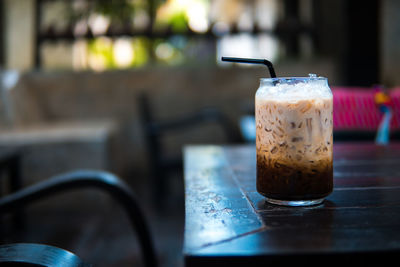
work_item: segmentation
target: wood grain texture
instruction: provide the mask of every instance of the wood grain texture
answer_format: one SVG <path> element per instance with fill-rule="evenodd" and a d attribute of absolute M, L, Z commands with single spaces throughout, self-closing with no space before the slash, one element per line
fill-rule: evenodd
<path fill-rule="evenodd" d="M 207 147 L 190 147 L 186 149 L 185 156 L 185 186 L 186 218 L 184 247 L 185 253 L 189 254 L 197 249 L 226 241 L 256 230 L 263 225 L 257 215 L 252 209 L 232 177 L 234 175 L 232 170 L 224 155 L 224 149 L 217 147 L 209 146 Z"/>
<path fill-rule="evenodd" d="M 334 144 L 334 190 L 321 205 L 308 207 L 284 207 L 268 204 L 255 188 L 256 170 L 256 161 L 255 148 L 251 146 L 197 146 L 187 147 L 185 151 L 185 172 L 186 214 L 184 255 L 187 266 L 226 266 L 237 266 L 248 262 L 255 266 L 259 264 L 293 262 L 312 264 L 322 259 L 337 262 L 344 260 L 371 263 L 400 253 L 400 144 L 392 144 L 386 147 L 382 147 L 371 144 Z"/>

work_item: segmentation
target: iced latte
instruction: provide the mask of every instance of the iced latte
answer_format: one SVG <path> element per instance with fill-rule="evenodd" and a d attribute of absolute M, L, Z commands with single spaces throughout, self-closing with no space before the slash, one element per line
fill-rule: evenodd
<path fill-rule="evenodd" d="M 333 188 L 332 143 L 332 94 L 326 79 L 311 74 L 309 78 L 285 78 L 261 79 L 261 83 L 256 95 L 256 137 L 257 159 L 257 191 L 266 197 L 268 202 L 285 205 L 309 205 L 321 203 L 326 196 L 330 194 Z"/>

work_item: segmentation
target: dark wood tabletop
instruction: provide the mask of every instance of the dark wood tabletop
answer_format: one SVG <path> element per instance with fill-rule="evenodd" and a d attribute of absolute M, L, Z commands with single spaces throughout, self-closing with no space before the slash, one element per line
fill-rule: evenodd
<path fill-rule="evenodd" d="M 184 239 L 184 256 L 186 266 L 242 266 L 247 263 L 251 266 L 275 266 L 268 264 L 304 263 L 308 266 L 330 263 L 365 263 L 380 262 L 400 255 L 400 143 L 392 144 L 388 146 L 377 146 L 373 144 L 337 143 L 334 147 L 334 190 L 321 205 L 306 207 L 285 207 L 268 204 L 256 190 L 256 151 L 254 146 L 189 146 L 185 148 L 184 162 L 185 168 L 185 203 L 186 215 Z"/>

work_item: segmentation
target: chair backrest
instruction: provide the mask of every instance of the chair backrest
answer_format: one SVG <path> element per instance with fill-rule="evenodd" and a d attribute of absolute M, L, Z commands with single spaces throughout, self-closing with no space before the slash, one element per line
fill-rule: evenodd
<path fill-rule="evenodd" d="M 138 96 L 137 101 L 139 109 L 140 122 L 144 131 L 146 142 L 150 151 L 150 154 L 153 155 L 151 159 L 153 163 L 157 163 L 159 161 L 159 157 L 162 153 L 161 137 L 173 131 L 186 130 L 184 129 L 205 123 L 215 123 L 220 127 L 229 143 L 240 142 L 241 140 L 237 130 L 230 122 L 226 116 L 216 108 L 210 107 L 201 109 L 190 114 L 186 114 L 177 118 L 170 118 L 172 119 L 162 121 L 156 120 L 152 110 L 149 98 L 144 92 Z"/>
<path fill-rule="evenodd" d="M 89 267 L 93 265 L 84 262 L 76 255 L 66 250 L 52 246 L 40 244 L 28 243 L 17 243 L 15 244 L 0 245 L 0 266 L 22 266 L 26 267 L 30 266 L 43 267 L 53 266 L 74 267 Z"/>
<path fill-rule="evenodd" d="M 383 116 L 375 102 L 375 93 L 372 88 L 352 87 L 332 87 L 333 97 L 333 122 L 335 135 L 340 136 L 339 140 L 373 140 L 379 125 Z M 389 91 L 393 102 L 393 118 L 391 122 L 391 131 L 396 132 L 400 130 L 400 89 Z"/>
<path fill-rule="evenodd" d="M 166 191 L 168 187 L 167 182 L 168 178 L 172 177 L 171 174 L 175 174 L 182 171 L 182 164 L 181 147 L 172 151 L 168 151 L 164 148 L 168 145 L 165 141 L 165 137 L 170 137 L 177 133 L 184 133 L 192 128 L 200 126 L 206 126 L 206 124 L 212 124 L 218 126 L 222 131 L 226 139 L 229 143 L 238 142 L 240 137 L 239 133 L 233 126 L 225 115 L 216 108 L 206 108 L 187 114 L 183 114 L 178 117 L 160 120 L 156 120 L 153 114 L 148 96 L 143 92 L 137 99 L 138 103 L 140 120 L 144 133 L 144 137 L 147 144 L 148 153 L 149 173 L 153 181 L 153 196 L 155 207 L 160 211 L 164 202 L 159 200 L 166 197 Z M 185 144 L 180 139 L 177 145 L 181 146 Z"/>
<path fill-rule="evenodd" d="M 76 189 L 93 188 L 99 189 L 107 193 L 123 207 L 129 217 L 133 227 L 137 235 L 139 243 L 141 247 L 145 267 L 152 267 L 157 266 L 157 260 L 155 250 L 148 226 L 143 213 L 139 205 L 133 192 L 127 184 L 113 174 L 101 171 L 80 170 L 53 177 L 0 198 L 0 213 L 4 213 L 12 211 L 34 202 L 59 193 Z M 62 265 L 53 265 L 56 266 L 64 266 Z"/>
<path fill-rule="evenodd" d="M 375 92 L 370 88 L 351 87 L 351 88 L 339 87 L 332 88 L 334 109 L 333 120 L 335 130 L 359 130 L 376 131 L 383 116 L 375 103 L 374 96 L 375 98 Z M 394 114 L 391 124 L 391 128 L 394 130 L 400 129 L 400 88 L 392 91 L 390 94 L 392 98 Z"/>

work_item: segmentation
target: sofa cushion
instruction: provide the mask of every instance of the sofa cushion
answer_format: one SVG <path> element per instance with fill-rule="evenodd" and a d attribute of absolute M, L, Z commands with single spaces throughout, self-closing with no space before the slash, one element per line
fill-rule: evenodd
<path fill-rule="evenodd" d="M 334 131 L 344 131 L 348 130 L 355 131 L 376 131 L 383 116 L 375 102 L 375 92 L 372 88 L 348 87 L 332 87 L 334 110 L 333 115 Z M 393 118 L 391 122 L 391 130 L 398 130 L 400 125 L 399 115 L 400 107 L 400 89 L 390 91 L 393 103 Z"/>

